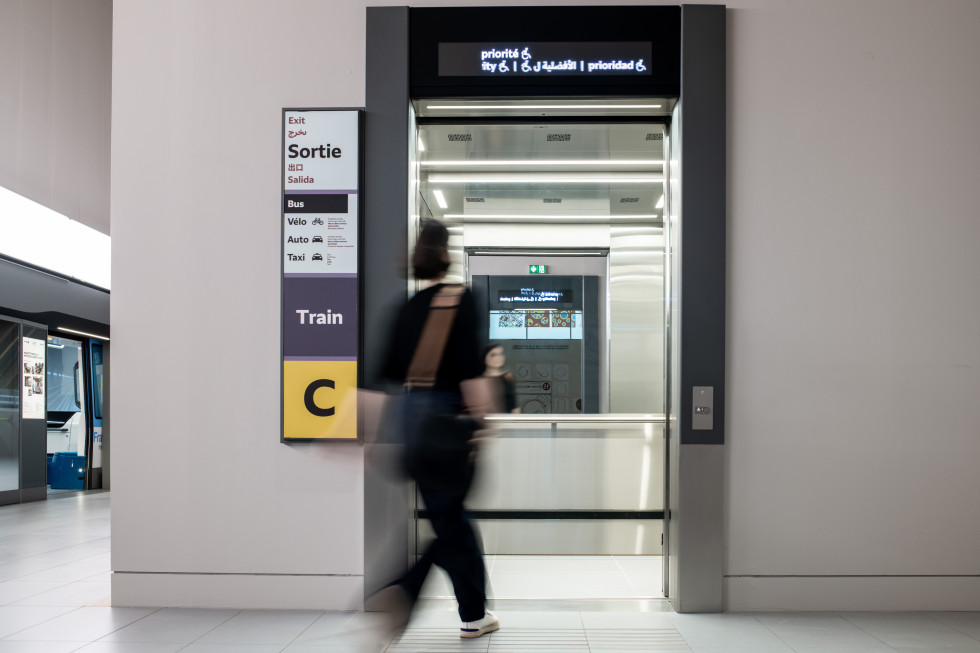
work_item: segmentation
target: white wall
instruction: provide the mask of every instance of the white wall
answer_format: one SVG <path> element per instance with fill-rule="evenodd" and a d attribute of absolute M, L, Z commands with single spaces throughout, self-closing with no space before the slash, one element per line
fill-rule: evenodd
<path fill-rule="evenodd" d="M 973 501 L 979 495 L 980 397 L 980 257 L 975 188 L 980 168 L 980 129 L 977 125 L 980 3 L 850 0 L 828 2 L 746 2 L 729 14 L 729 255 L 727 572 L 728 576 L 966 576 L 980 574 L 980 527 Z M 980 609 L 980 580 L 927 578 L 834 580 L 729 578 L 728 606 L 733 609 L 794 607 Z"/>
<path fill-rule="evenodd" d="M 112 0 L 3 0 L 0 4 L 0 178 L 0 185 L 103 233 L 109 233 L 109 205 Z"/>
<path fill-rule="evenodd" d="M 974 517 L 980 477 L 972 468 L 980 457 L 980 297 L 973 288 L 980 277 L 980 227 L 972 210 L 980 161 L 980 132 L 973 117 L 979 102 L 980 4 L 964 1 L 868 0 L 740 0 L 729 3 L 729 334 L 726 592 L 728 608 L 979 608 L 977 579 L 937 577 L 980 575 L 980 522 Z M 279 444 L 279 282 L 280 110 L 287 106 L 362 106 L 364 99 L 364 1 L 116 0 L 114 22 L 112 193 L 113 281 L 113 600 L 117 605 L 158 604 L 331 607 L 356 604 L 362 562 L 362 458 L 356 446 L 300 446 Z M 160 353 L 151 374 L 142 362 L 147 346 Z"/>
<path fill-rule="evenodd" d="M 116 2 L 114 20 L 113 173 L 113 460 L 113 602 L 118 605 L 178 605 L 333 608 L 359 606 L 363 566 L 361 449 L 355 445 L 280 445 L 280 330 L 281 109 L 290 106 L 354 106 L 363 104 L 364 6 L 316 2 L 187 2 Z M 146 367 L 146 349 L 156 352 L 156 365 Z"/>

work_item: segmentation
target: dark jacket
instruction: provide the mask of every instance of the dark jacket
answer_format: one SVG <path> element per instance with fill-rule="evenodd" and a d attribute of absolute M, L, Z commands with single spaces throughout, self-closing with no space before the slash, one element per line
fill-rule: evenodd
<path fill-rule="evenodd" d="M 447 341 L 436 377 L 435 390 L 458 392 L 460 381 L 480 376 L 483 366 L 479 358 L 480 342 L 476 304 L 471 292 L 467 289 L 462 295 L 455 319 Z M 428 316 L 429 306 L 433 297 L 444 284 L 438 284 L 419 292 L 400 309 L 388 339 L 388 348 L 383 371 L 384 378 L 397 383 L 403 383 Z"/>

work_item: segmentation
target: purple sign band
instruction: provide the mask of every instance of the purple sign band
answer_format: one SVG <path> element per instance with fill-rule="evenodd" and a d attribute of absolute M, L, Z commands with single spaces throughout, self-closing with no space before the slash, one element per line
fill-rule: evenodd
<path fill-rule="evenodd" d="M 284 191 L 284 194 L 289 195 L 297 194 L 304 195 L 314 195 L 321 194 L 319 195 L 334 194 L 357 194 L 357 190 L 323 190 L 301 189 L 289 189 Z"/>
<path fill-rule="evenodd" d="M 286 278 L 338 278 L 336 279 L 345 278 L 357 278 L 358 275 L 354 273 L 285 273 L 282 275 Z"/>
<path fill-rule="evenodd" d="M 289 361 L 326 361 L 330 362 L 333 361 L 348 361 L 357 362 L 357 357 L 318 357 L 294 356 L 284 356 L 282 360 Z"/>
<path fill-rule="evenodd" d="M 287 278 L 283 280 L 283 357 L 342 359 L 356 357 L 358 353 L 358 316 L 357 311 L 358 279 L 353 277 L 321 277 Z"/>

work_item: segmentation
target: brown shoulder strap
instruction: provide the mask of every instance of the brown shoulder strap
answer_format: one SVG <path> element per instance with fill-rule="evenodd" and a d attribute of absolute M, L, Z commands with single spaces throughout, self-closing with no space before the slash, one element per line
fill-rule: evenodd
<path fill-rule="evenodd" d="M 427 319 L 407 373 L 405 385 L 409 387 L 431 387 L 435 383 L 436 375 L 442 359 L 449 333 L 453 324 L 464 289 L 461 285 L 446 285 L 433 298 L 430 305 Z"/>

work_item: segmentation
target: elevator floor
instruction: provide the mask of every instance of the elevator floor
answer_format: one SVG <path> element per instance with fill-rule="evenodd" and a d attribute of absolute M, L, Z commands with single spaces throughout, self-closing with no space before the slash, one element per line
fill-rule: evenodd
<path fill-rule="evenodd" d="M 613 600 L 662 599 L 662 556 L 617 556 L 607 555 L 585 556 L 558 555 L 552 556 L 489 555 L 485 557 L 489 580 L 488 597 L 501 600 Z M 422 597 L 431 599 L 452 598 L 452 589 L 447 574 L 437 567 L 431 574 L 422 591 Z"/>

